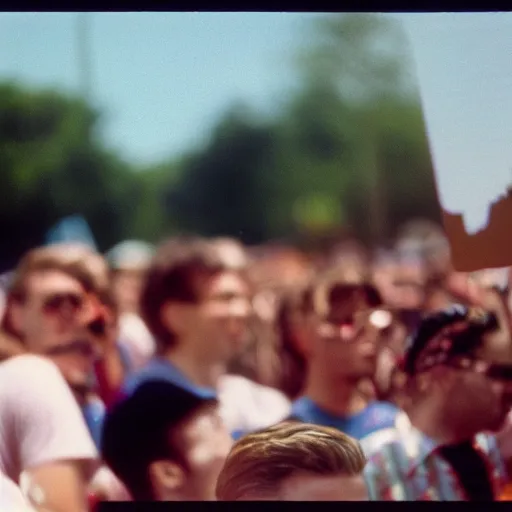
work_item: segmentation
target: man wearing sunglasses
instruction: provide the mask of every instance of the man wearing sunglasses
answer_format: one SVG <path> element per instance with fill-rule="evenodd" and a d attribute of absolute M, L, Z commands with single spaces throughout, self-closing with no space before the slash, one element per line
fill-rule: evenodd
<path fill-rule="evenodd" d="M 371 500 L 454 501 L 495 501 L 502 492 L 506 477 L 505 463 L 510 457 L 510 442 L 482 432 L 494 432 L 502 428 L 512 403 L 512 356 L 510 339 L 505 326 L 501 325 L 496 314 L 481 309 L 456 306 L 450 309 L 426 317 L 408 347 L 402 366 L 408 377 L 408 396 L 407 414 L 397 426 L 401 437 L 385 445 L 370 460 L 365 472 Z"/>
<path fill-rule="evenodd" d="M 374 287 L 364 284 L 352 284 L 327 281 L 313 285 L 307 294 L 301 318 L 302 327 L 296 341 L 296 349 L 305 361 L 306 381 L 301 396 L 293 403 L 291 419 L 309 423 L 333 427 L 359 440 L 367 455 L 389 439 L 389 435 L 394 435 L 394 426 L 399 410 L 391 404 L 369 399 L 360 386 L 375 376 L 379 342 L 382 330 L 389 326 L 392 318 L 390 312 L 383 309 L 381 298 Z"/>
<path fill-rule="evenodd" d="M 90 266 L 90 261 L 65 253 L 60 248 L 49 247 L 31 250 L 18 265 L 7 296 L 7 304 L 2 323 L 3 331 L 16 340 L 26 353 L 41 356 L 57 368 L 72 392 L 76 402 L 84 409 L 87 404 L 87 398 L 93 389 L 94 365 L 98 355 L 102 353 L 106 331 L 111 327 L 106 309 L 100 296 L 105 283 L 100 283 L 96 274 Z M 36 434 L 31 434 L 30 439 L 19 439 L 15 433 L 6 435 L 4 448 L 0 443 L 0 458 L 10 451 L 14 460 L 28 461 L 28 466 L 14 467 L 4 460 L 8 476 L 16 482 L 20 482 L 21 474 L 31 470 L 30 461 L 38 460 L 43 445 L 55 448 L 52 452 L 45 452 L 41 470 L 47 467 L 47 474 L 52 476 L 52 465 L 66 464 L 71 472 L 79 469 L 76 459 L 76 451 L 87 450 L 89 458 L 95 458 L 96 452 L 91 447 L 91 440 L 86 431 L 76 424 L 66 436 L 56 427 L 68 425 L 67 421 L 55 415 L 72 415 L 67 402 L 61 400 L 62 406 L 47 404 L 43 409 L 51 410 L 46 421 L 38 420 L 38 431 L 53 443 L 38 439 Z M 31 381 L 24 388 L 21 382 L 13 381 L 13 394 L 18 389 L 21 401 L 29 401 L 32 395 L 39 396 L 37 401 L 42 403 L 43 399 L 35 391 L 43 391 L 43 395 L 49 402 L 58 396 L 43 385 L 41 390 L 34 389 L 30 397 Z M 39 477 L 43 483 L 43 493 L 49 494 L 64 484 L 50 476 Z M 69 504 L 55 510 L 80 510 Z M 3 364 L 18 364 L 15 357 Z M 2 418 L 2 423 L 9 423 L 10 419 Z M 33 423 L 28 415 L 26 421 Z M 4 414 L 11 414 L 7 408 Z M 27 414 L 34 411 L 26 409 Z"/>
<path fill-rule="evenodd" d="M 94 361 L 104 348 L 104 338 L 107 330 L 114 322 L 102 296 L 103 291 L 107 289 L 108 281 L 100 282 L 99 274 L 91 266 L 92 260 L 86 258 L 87 253 L 68 254 L 60 247 L 45 247 L 32 250 L 21 261 L 14 275 L 8 292 L 6 309 L 2 321 L 2 330 L 23 347 L 24 352 L 34 353 L 47 356 L 56 363 L 64 377 L 75 393 L 80 394 L 89 388 Z"/>

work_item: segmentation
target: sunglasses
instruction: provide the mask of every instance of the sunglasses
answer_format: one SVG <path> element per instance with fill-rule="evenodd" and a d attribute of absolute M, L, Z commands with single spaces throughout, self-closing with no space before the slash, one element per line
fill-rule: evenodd
<path fill-rule="evenodd" d="M 45 314 L 49 316 L 71 317 L 81 313 L 85 308 L 86 300 L 84 296 L 77 293 L 56 293 L 49 296 L 44 299 L 42 309 Z M 108 327 L 108 322 L 104 315 L 100 314 L 93 319 L 87 326 L 90 333 L 98 337 L 106 334 Z"/>
<path fill-rule="evenodd" d="M 480 373 L 493 380 L 508 382 L 512 382 L 512 364 L 492 363 L 482 359 L 474 358 L 459 357 L 447 361 L 446 365 L 459 369 L 461 369 L 476 373 Z"/>
<path fill-rule="evenodd" d="M 55 293 L 48 296 L 43 300 L 42 307 L 43 312 L 47 315 L 52 316 L 60 315 L 61 316 L 67 316 L 78 313 L 83 308 L 86 298 L 78 293 L 66 292 L 64 293 Z"/>
<path fill-rule="evenodd" d="M 336 338 L 346 342 L 354 341 L 359 333 L 366 328 L 373 328 L 380 332 L 383 332 L 390 327 L 393 322 L 393 316 L 390 311 L 383 309 L 374 309 L 376 310 L 363 311 L 357 312 L 346 316 L 340 319 L 327 319 L 319 325 L 319 333 L 322 337 L 331 338 Z"/>

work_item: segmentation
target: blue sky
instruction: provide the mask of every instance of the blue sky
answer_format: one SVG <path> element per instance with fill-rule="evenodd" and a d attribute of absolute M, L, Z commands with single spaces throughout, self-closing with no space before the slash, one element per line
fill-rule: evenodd
<path fill-rule="evenodd" d="M 129 159 L 148 163 L 174 156 L 201 142 L 228 105 L 235 101 L 244 101 L 264 111 L 272 112 L 294 84 L 295 77 L 291 62 L 294 48 L 299 47 L 312 14 L 275 13 L 93 13 L 89 14 L 94 103 L 105 112 L 103 131 L 106 142 Z M 395 15 L 405 22 L 413 41 L 430 139 L 443 202 L 451 211 L 463 211 L 475 230 L 485 219 L 486 204 L 500 193 L 512 177 L 512 135 L 509 121 L 512 117 L 512 14 L 463 14 L 417 14 Z M 49 85 L 76 92 L 80 87 L 77 54 L 77 13 L 1 13 L 0 18 L 0 79 L 14 78 L 31 85 Z"/>
<path fill-rule="evenodd" d="M 263 109 L 271 109 L 293 84 L 291 52 L 303 32 L 304 22 L 316 15 L 287 13 L 91 13 L 89 17 L 93 100 L 105 111 L 104 135 L 109 144 L 120 149 L 126 157 L 143 162 L 159 161 L 162 157 L 179 153 L 202 139 L 226 107 L 233 101 L 245 101 Z M 30 84 L 53 85 L 78 92 L 80 79 L 77 57 L 77 13 L 0 13 L 0 79 L 16 78 Z"/>

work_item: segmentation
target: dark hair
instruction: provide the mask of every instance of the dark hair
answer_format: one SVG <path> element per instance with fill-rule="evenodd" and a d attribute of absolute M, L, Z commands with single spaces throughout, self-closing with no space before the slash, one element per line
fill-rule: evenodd
<path fill-rule="evenodd" d="M 118 401 L 107 414 L 102 430 L 101 449 L 103 459 L 126 487 L 136 500 L 144 500 L 153 499 L 151 479 L 148 471 L 150 464 L 158 460 L 165 459 L 178 463 L 185 470 L 189 469 L 187 455 L 173 437 L 189 418 L 200 411 L 217 403 L 215 398 L 200 398 L 174 384 L 157 380 L 151 380 L 145 382 L 137 388 L 133 394 Z"/>
<path fill-rule="evenodd" d="M 276 320 L 276 329 L 278 337 L 279 353 L 281 361 L 281 371 L 279 388 L 291 399 L 295 399 L 301 393 L 304 383 L 304 377 L 306 369 L 306 362 L 304 358 L 297 348 L 296 341 L 296 329 L 295 320 L 297 316 L 305 313 L 306 304 L 310 302 L 308 299 L 311 294 L 311 287 L 299 290 L 295 290 L 287 293 L 282 296 L 277 313 Z"/>
<path fill-rule="evenodd" d="M 468 308 L 460 304 L 449 309 L 426 316 L 422 321 L 417 331 L 411 338 L 409 347 L 406 352 L 403 363 L 403 368 L 408 375 L 414 375 L 418 370 L 418 366 L 423 365 L 426 369 L 434 364 L 425 364 L 425 360 L 429 355 L 444 356 L 443 361 L 447 361 L 455 356 L 464 355 L 469 355 L 477 348 L 482 345 L 482 338 L 483 334 L 497 330 L 499 326 L 497 318 L 494 313 L 474 308 Z M 445 338 L 450 340 L 450 344 L 445 348 L 434 343 L 435 339 L 443 333 Z M 459 327 L 451 332 L 451 326 Z"/>
<path fill-rule="evenodd" d="M 164 304 L 170 301 L 186 303 L 196 303 L 200 301 L 205 282 L 215 275 L 229 268 L 225 263 L 214 245 L 207 240 L 197 237 L 179 237 L 165 242 L 158 248 L 146 276 L 140 299 L 140 306 L 141 314 L 148 327 L 156 339 L 157 351 L 161 353 L 171 346 L 176 343 L 176 334 L 168 329 L 161 320 L 161 311 Z"/>
<path fill-rule="evenodd" d="M 371 308 L 382 306 L 383 301 L 376 288 L 367 283 L 355 284 L 334 280 L 321 278 L 311 282 L 304 288 L 294 290 L 284 295 L 281 300 L 276 319 L 276 328 L 280 342 L 281 374 L 279 389 L 291 399 L 296 398 L 303 389 L 307 363 L 303 356 L 297 348 L 296 339 L 296 319 L 314 312 L 318 313 L 322 302 L 329 304 L 350 300 L 361 295 Z"/>
<path fill-rule="evenodd" d="M 171 442 L 173 427 L 164 421 L 161 421 L 159 426 L 149 432 L 141 428 L 133 418 L 127 418 L 122 427 L 123 431 L 133 439 L 137 439 L 136 443 L 129 446 L 117 444 L 107 452 L 104 448 L 102 455 L 106 463 L 127 489 L 134 500 L 153 500 L 153 493 L 151 479 L 148 470 L 152 462 L 161 459 L 166 459 L 177 462 L 184 467 L 186 467 L 185 455 L 178 446 L 174 446 Z M 156 424 L 159 417 L 154 417 Z M 121 434 L 118 429 L 117 435 Z M 159 416 L 163 416 L 163 412 Z"/>

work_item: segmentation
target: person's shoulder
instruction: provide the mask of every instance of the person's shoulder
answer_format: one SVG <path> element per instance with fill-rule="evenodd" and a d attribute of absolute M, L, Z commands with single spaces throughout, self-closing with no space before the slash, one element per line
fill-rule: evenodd
<path fill-rule="evenodd" d="M 36 512 L 32 507 L 30 507 L 18 485 L 4 474 L 0 472 L 0 510 L 3 510 L 11 512 Z"/>
<path fill-rule="evenodd" d="M 403 412 L 397 407 L 393 404 L 389 402 L 379 401 L 370 402 L 370 403 L 366 409 L 367 413 L 371 413 L 378 416 L 379 421 L 385 421 L 394 422 L 399 415 Z"/>
<path fill-rule="evenodd" d="M 252 381 L 240 375 L 232 374 L 224 374 L 219 379 L 219 388 L 223 390 L 229 390 L 234 388 L 247 390 L 250 389 Z"/>
<path fill-rule="evenodd" d="M 50 360 L 44 357 L 32 354 L 25 354 L 13 357 L 5 361 L 0 364 L 0 379 L 13 379 L 21 381 L 28 377 L 31 382 L 48 379 L 63 381 L 64 380 L 55 364 Z"/>
<path fill-rule="evenodd" d="M 49 359 L 45 357 L 34 354 L 23 354 L 15 356 L 4 361 L 0 365 L 0 369 L 7 369 L 27 367 L 32 367 L 37 366 L 41 368 L 50 368 L 55 369 L 56 365 Z"/>
<path fill-rule="evenodd" d="M 407 444 L 407 434 L 403 437 L 396 437 L 380 445 L 379 449 L 369 453 L 367 453 L 367 463 L 364 470 L 366 475 L 371 476 L 384 476 L 383 471 L 388 469 L 394 465 L 398 465 L 398 467 L 408 467 L 407 461 L 411 458 L 411 454 Z"/>
<path fill-rule="evenodd" d="M 386 490 L 389 485 L 389 477 L 388 470 L 393 461 L 390 461 L 386 455 L 390 448 L 395 443 L 391 442 L 381 446 L 379 450 L 372 453 L 365 453 L 367 461 L 363 471 L 363 475 L 365 479 L 368 490 L 372 500 L 380 500 L 386 491 Z"/>
<path fill-rule="evenodd" d="M 254 382 L 242 376 L 229 374 L 221 377 L 218 382 L 218 395 L 222 406 L 223 414 L 227 423 L 233 430 L 252 430 L 265 427 L 281 420 L 290 413 L 290 403 L 286 396 L 277 390 Z"/>
<path fill-rule="evenodd" d="M 124 395 L 131 394 L 137 388 L 140 383 L 144 381 L 144 375 L 145 368 L 136 372 L 132 373 L 125 378 L 121 387 L 120 394 L 124 396 Z"/>
<path fill-rule="evenodd" d="M 300 396 L 296 397 L 295 397 L 292 402 L 292 406 L 295 407 L 299 407 L 304 405 L 308 405 L 308 406 L 312 404 L 311 400 L 307 397 L 303 395 Z"/>
<path fill-rule="evenodd" d="M 257 383 L 243 376 L 228 374 L 223 376 L 219 380 L 219 387 L 221 391 L 236 391 L 240 393 L 244 392 L 251 395 L 260 398 L 267 403 L 278 403 L 282 405 L 289 406 L 290 402 L 286 396 L 280 391 L 274 388 Z"/>
<path fill-rule="evenodd" d="M 79 407 L 64 377 L 56 365 L 50 360 L 44 357 L 26 354 L 14 357 L 0 364 L 0 406 L 6 415 L 8 410 L 22 416 L 30 416 L 46 414 L 49 410 L 55 411 L 65 410 L 69 412 L 70 408 L 76 408 L 79 414 Z"/>
<path fill-rule="evenodd" d="M 403 441 L 395 440 L 382 445 L 379 450 L 370 455 L 367 455 L 367 461 L 363 473 L 369 496 L 371 501 L 401 501 L 406 500 L 405 490 L 403 483 L 407 478 L 407 469 L 409 466 L 409 456 Z"/>
<path fill-rule="evenodd" d="M 400 412 L 400 410 L 397 406 L 390 402 L 382 401 L 373 401 L 369 403 L 369 408 L 374 408 L 378 410 L 387 411 L 396 415 Z"/>
<path fill-rule="evenodd" d="M 506 460 L 510 460 L 510 440 L 505 439 L 505 437 L 498 434 L 487 432 L 483 432 L 476 435 L 474 439 L 475 445 L 499 468 L 503 469 Z"/>
<path fill-rule="evenodd" d="M 144 383 L 155 378 L 167 378 L 172 371 L 171 367 L 163 366 L 159 361 L 152 359 L 141 369 L 128 375 L 124 381 L 122 387 L 122 394 L 131 394 L 140 386 Z"/>
<path fill-rule="evenodd" d="M 134 338 L 140 339 L 141 337 L 149 339 L 154 339 L 150 332 L 143 320 L 140 317 L 140 316 L 133 313 L 122 313 L 119 318 L 119 330 L 121 335 L 127 338 Z"/>
<path fill-rule="evenodd" d="M 316 405 L 308 398 L 304 396 L 299 396 L 292 401 L 290 409 L 290 418 L 293 418 L 293 421 L 307 422 L 312 423 L 316 423 L 317 419 L 316 418 L 318 411 Z"/>

